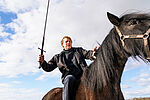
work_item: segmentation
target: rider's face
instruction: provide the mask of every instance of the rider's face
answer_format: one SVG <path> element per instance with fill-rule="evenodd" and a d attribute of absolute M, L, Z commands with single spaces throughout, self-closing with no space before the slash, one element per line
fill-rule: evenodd
<path fill-rule="evenodd" d="M 69 50 L 72 46 L 72 41 L 68 38 L 64 38 L 63 41 L 62 45 L 65 50 Z"/>

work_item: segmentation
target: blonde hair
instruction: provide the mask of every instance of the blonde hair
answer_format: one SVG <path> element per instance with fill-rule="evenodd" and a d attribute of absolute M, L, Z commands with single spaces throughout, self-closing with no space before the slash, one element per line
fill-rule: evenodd
<path fill-rule="evenodd" d="M 70 40 L 72 43 L 72 41 L 71 37 L 67 36 L 64 36 L 61 41 L 61 45 L 63 45 L 63 40 L 66 38 Z"/>

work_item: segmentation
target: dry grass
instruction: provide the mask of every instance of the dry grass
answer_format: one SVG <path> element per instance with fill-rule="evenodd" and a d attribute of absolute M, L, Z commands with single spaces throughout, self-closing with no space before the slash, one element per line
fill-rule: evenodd
<path fill-rule="evenodd" d="M 146 97 L 148 98 L 134 98 L 131 100 L 150 100 L 150 98 Z"/>

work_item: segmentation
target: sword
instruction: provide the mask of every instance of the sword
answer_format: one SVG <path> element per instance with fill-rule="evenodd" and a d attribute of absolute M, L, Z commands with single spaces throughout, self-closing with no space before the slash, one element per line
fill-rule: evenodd
<path fill-rule="evenodd" d="M 42 55 L 44 54 L 42 53 L 47 51 L 44 51 L 44 47 L 45 35 L 47 22 L 48 13 L 50 0 L 48 0 L 47 8 L 45 21 L 44 30 L 42 42 L 42 48 L 37 48 L 41 50 L 41 55 Z M 39 66 L 39 70 L 41 67 L 42 66 Z"/>

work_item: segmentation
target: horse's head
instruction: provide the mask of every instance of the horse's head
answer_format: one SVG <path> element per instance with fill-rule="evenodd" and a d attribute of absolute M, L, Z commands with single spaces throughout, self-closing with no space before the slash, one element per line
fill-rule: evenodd
<path fill-rule="evenodd" d="M 108 13 L 107 14 L 108 18 L 110 21 L 115 27 L 115 33 L 117 33 L 120 39 L 122 45 L 125 51 L 132 56 L 138 56 L 142 58 L 146 58 L 146 59 L 150 60 L 150 53 L 149 49 L 150 45 L 150 36 L 149 38 L 150 30 L 150 15 L 148 14 L 141 14 L 135 13 L 127 14 L 123 16 L 120 18 L 112 14 Z"/>

